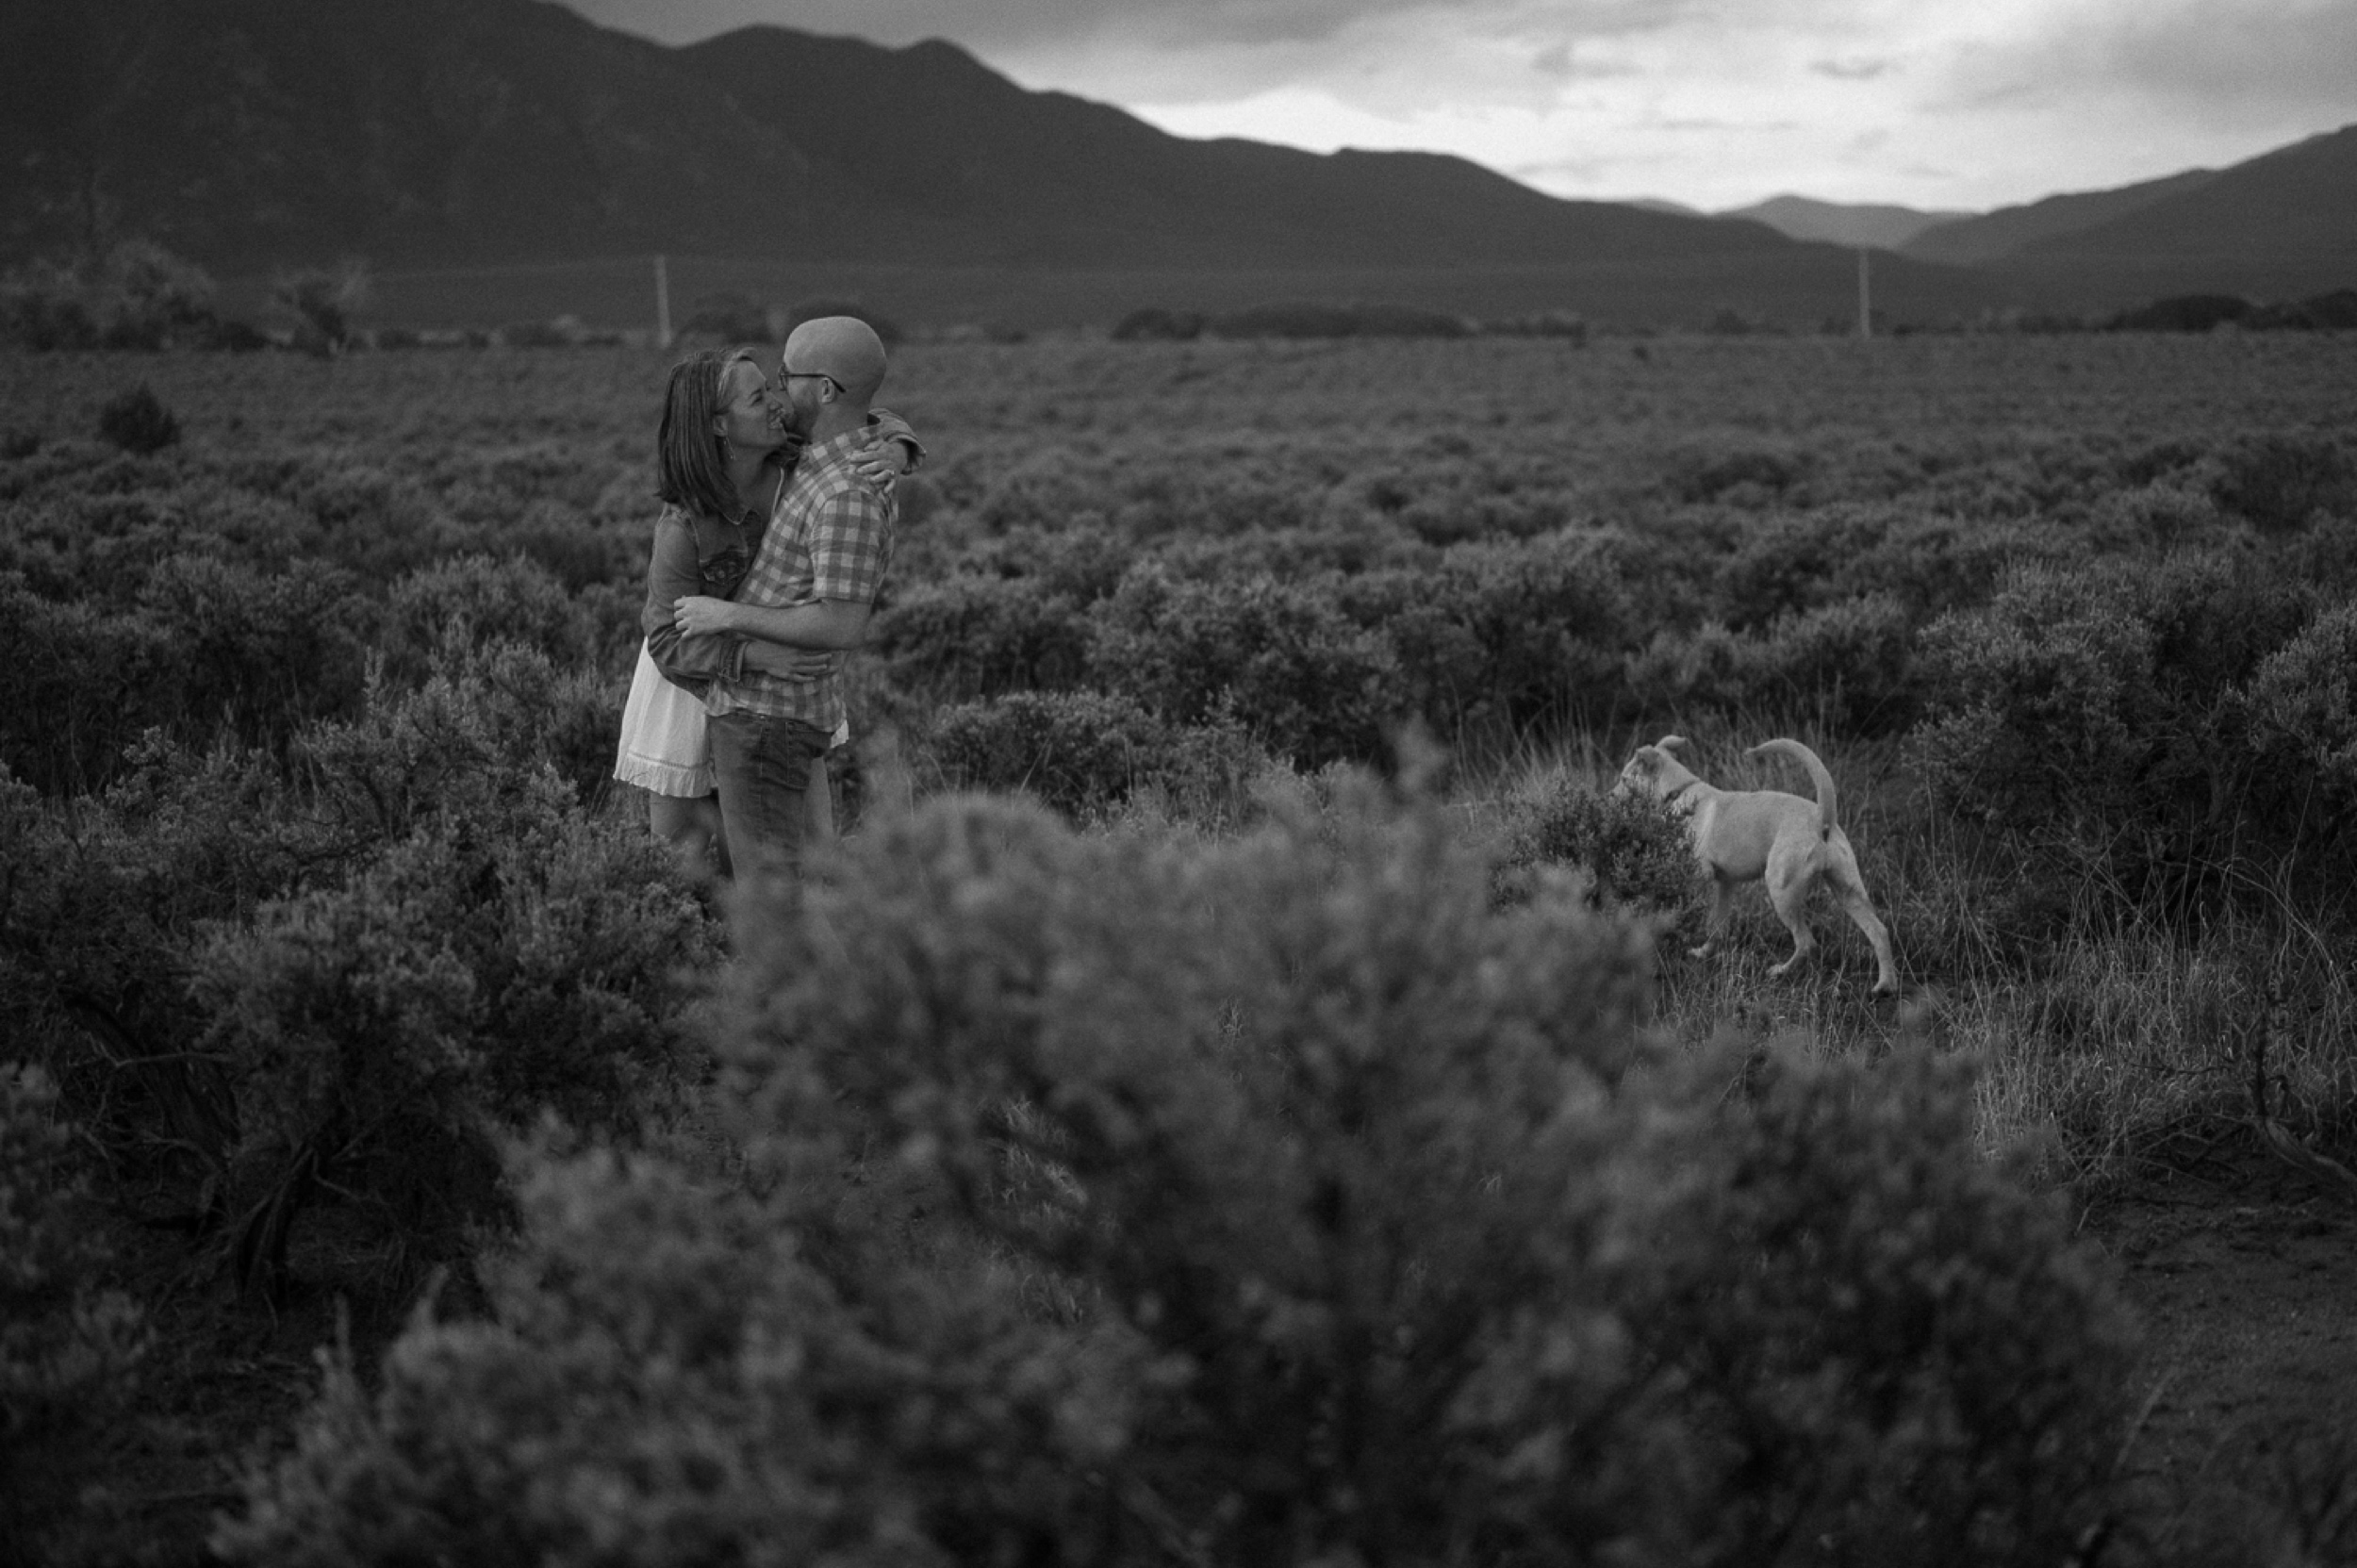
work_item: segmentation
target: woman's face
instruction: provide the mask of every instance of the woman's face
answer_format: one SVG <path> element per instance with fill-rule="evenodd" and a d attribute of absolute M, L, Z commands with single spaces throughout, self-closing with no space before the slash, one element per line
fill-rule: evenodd
<path fill-rule="evenodd" d="M 770 399 L 767 379 L 754 362 L 740 360 L 728 366 L 721 384 L 722 410 L 716 420 L 716 434 L 722 437 L 733 453 L 772 451 L 781 444 L 781 427 Z"/>

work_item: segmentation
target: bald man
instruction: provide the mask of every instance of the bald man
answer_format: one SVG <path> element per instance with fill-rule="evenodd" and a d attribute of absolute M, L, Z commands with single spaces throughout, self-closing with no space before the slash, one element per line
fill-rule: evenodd
<path fill-rule="evenodd" d="M 775 390 L 786 426 L 807 439 L 788 487 L 780 497 L 758 553 L 733 601 L 681 599 L 676 622 L 687 634 L 728 632 L 829 652 L 794 676 L 752 671 L 713 683 L 705 696 L 722 816 L 733 860 L 742 868 L 790 873 L 799 870 L 810 768 L 845 716 L 841 652 L 861 643 L 892 556 L 898 509 L 891 490 L 861 477 L 853 464 L 872 438 L 867 415 L 887 371 L 883 345 L 868 324 L 849 316 L 805 322 L 786 340 Z"/>

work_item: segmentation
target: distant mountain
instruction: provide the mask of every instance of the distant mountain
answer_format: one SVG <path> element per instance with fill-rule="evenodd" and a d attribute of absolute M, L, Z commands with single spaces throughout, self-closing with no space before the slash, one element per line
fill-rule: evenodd
<path fill-rule="evenodd" d="M 1853 247 L 1898 249 L 1927 229 L 1972 215 L 1962 211 L 1918 209 L 1902 206 L 1837 204 L 1792 194 L 1781 194 L 1752 206 L 1722 212 L 1717 216 L 1759 221 L 1793 239 L 1823 241 Z"/>
<path fill-rule="evenodd" d="M 1920 259 L 1975 260 L 1980 270 L 2013 292 L 2051 304 L 2091 310 L 2196 293 L 2233 294 L 2263 302 L 2299 299 L 2357 286 L 2357 124 L 2302 140 L 2217 172 L 2196 171 L 2112 191 L 2062 197 L 1927 232 L 1905 249 Z"/>
<path fill-rule="evenodd" d="M 543 0 L 11 0 L 0 14 L 0 250 L 16 256 L 109 232 L 144 232 L 220 271 L 354 255 L 405 268 L 668 251 L 924 265 L 1451 266 L 1770 256 L 1789 243 L 1769 230 L 1546 196 L 1463 159 L 1418 153 L 1306 152 L 1241 140 L 1186 141 L 1103 104 L 1021 89 L 947 42 L 899 49 L 757 26 L 679 50 L 598 27 Z"/>
<path fill-rule="evenodd" d="M 2030 204 L 1999 208 L 1979 216 L 1966 216 L 1927 228 L 1898 245 L 1904 254 L 1920 259 L 1967 265 L 1995 260 L 2036 241 L 2094 227 L 2135 210 L 2202 186 L 2216 177 L 2216 171 L 2198 169 L 2114 190 L 2052 195 Z"/>
<path fill-rule="evenodd" d="M 2030 241 L 2014 252 L 2011 259 L 2042 266 L 2079 260 L 2258 268 L 2284 264 L 2314 264 L 2338 269 L 2339 282 L 2357 279 L 2357 124 L 2273 151 L 2100 223 Z"/>
<path fill-rule="evenodd" d="M 1650 197 L 1626 198 L 1624 204 L 1648 211 L 1693 217 L 1709 216 L 1703 209 L 1669 199 Z"/>
<path fill-rule="evenodd" d="M 1119 109 L 1062 93 L 1025 91 L 953 45 L 934 41 L 898 50 L 774 27 L 750 27 L 679 51 L 679 63 L 812 159 L 846 194 L 832 210 L 843 228 L 828 238 L 858 254 L 966 262 L 1035 262 L 1063 265 L 1449 265 L 1764 254 L 1784 243 L 1776 237 L 1607 203 L 1560 201 L 1453 156 L 1345 150 L 1327 156 L 1240 140 L 1193 140 L 1173 137 Z"/>

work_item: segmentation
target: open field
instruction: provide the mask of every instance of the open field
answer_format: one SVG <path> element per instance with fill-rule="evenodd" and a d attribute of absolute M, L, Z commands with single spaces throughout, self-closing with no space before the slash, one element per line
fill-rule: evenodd
<path fill-rule="evenodd" d="M 822 898 L 834 930 L 721 966 L 725 931 L 602 781 L 635 642 L 661 354 L 631 350 L 11 358 L 0 364 L 0 646 L 7 650 L 0 1024 L 58 1087 L 35 1117 L 78 1130 L 54 1166 L 1 1174 L 108 1244 L 56 1274 L 145 1313 L 147 1353 L 84 1358 L 121 1415 L 50 1445 L 61 1498 L 47 1539 L 184 1561 L 255 1441 L 284 1454 L 317 1346 L 347 1310 L 363 1381 L 429 1279 L 453 1323 L 404 1338 L 412 1409 L 475 1410 L 423 1368 L 477 1364 L 470 1312 L 566 1348 L 559 1399 L 669 1435 L 704 1407 L 629 1379 L 665 1269 L 801 1312 L 825 1409 L 886 1410 L 882 1345 L 1009 1382 L 925 1384 L 978 1446 L 919 1450 L 846 1416 L 905 1494 L 1060 1560 L 1309 1560 L 1374 1530 L 1365 1487 L 1446 1472 L 1430 1518 L 1482 1518 L 1458 1560 L 1595 1549 L 1604 1519 L 1655 1560 L 1809 1561 L 1957 1560 L 2238 1562 L 2350 1560 L 2356 1425 L 2326 1397 L 2355 1371 L 2357 842 L 2357 347 L 2335 335 L 1788 339 L 1671 336 L 1547 342 L 928 344 L 900 354 L 885 399 L 928 442 L 839 784 L 856 828 Z M 1826 758 L 1906 988 L 1876 1002 L 1865 943 L 1823 903 L 1816 966 L 1774 980 L 1786 935 L 1749 888 L 1725 953 L 1700 961 L 1673 825 L 1601 796 L 1633 745 L 1683 733 L 1715 784 L 1806 787 L 1745 747 L 1789 734 Z M 223 1540 L 256 1561 L 300 1561 L 356 1475 L 435 1497 L 425 1461 L 386 1481 L 406 1429 L 354 1394 L 330 1408 L 338 1460 L 272 1485 L 279 1524 Z M 1501 1445 L 1543 1426 L 1558 1493 L 1470 1438 L 1445 1463 L 1372 1413 L 1336 1459 L 1341 1405 L 1396 1397 L 1468 1422 L 1476 1389 Z M 627 1172 L 514 1147 L 550 1105 L 587 1134 L 658 1154 Z M 1264 1495 L 1187 1445 L 1233 1419 L 1294 1481 Z M 99 437 L 103 410 L 141 383 L 178 426 L 150 454 Z M 1478 1319 L 1461 1385 L 1380 1345 Z M 1235 1220 L 1297 1182 L 1307 1231 Z M 1588 1337 L 1501 1350 L 1524 1310 Z M 1007 1421 L 1062 1462 L 997 1472 Z M 1435 1261 L 1527 1297 L 1440 1296 Z M 2133 1355 L 2104 1305 L 2120 1280 L 2150 1330 Z M 960 789 L 1026 792 L 1054 814 L 949 803 Z M 2053 1424 L 1999 1431 L 2015 1378 Z M 1646 1532 L 1666 1515 L 1735 1520 L 1711 1539 Z M 66 1343 L 114 1344 L 81 1304 L 58 1318 Z M 1620 1442 L 1678 1458 L 1646 1476 L 1614 1468 Z M 530 1438 L 580 1459 L 604 1441 L 573 1427 Z M 446 1459 L 458 1488 L 501 1486 L 482 1457 Z M 747 1240 L 785 1224 L 808 1243 L 796 1258 Z M 867 1290 L 917 1306 L 831 1318 Z M 692 1559 L 648 1537 L 615 1561 Z"/>
<path fill-rule="evenodd" d="M 666 258 L 674 323 L 684 322 L 706 296 L 736 295 L 783 308 L 809 299 L 853 299 L 911 328 L 935 335 L 962 328 L 1042 333 L 1105 330 L 1142 306 L 1220 314 L 1290 300 L 1404 305 L 1484 320 L 1568 311 L 1608 328 L 1702 329 L 1722 311 L 1758 326 L 1803 333 L 1842 329 L 1855 319 L 1856 265 L 1850 252 L 1810 246 L 1784 256 L 1417 267 L 931 267 L 680 256 Z M 653 257 L 626 256 L 571 262 L 377 272 L 360 323 L 371 326 L 489 328 L 568 316 L 602 329 L 652 329 L 656 316 Z M 1952 326 L 2008 308 L 2064 310 L 2102 317 L 2156 296 L 2141 281 L 2075 293 L 2021 288 L 1962 269 L 1923 266 L 1884 253 L 1873 261 L 1873 305 L 1885 325 Z M 220 303 L 227 315 L 267 319 L 269 278 L 229 278 Z"/>

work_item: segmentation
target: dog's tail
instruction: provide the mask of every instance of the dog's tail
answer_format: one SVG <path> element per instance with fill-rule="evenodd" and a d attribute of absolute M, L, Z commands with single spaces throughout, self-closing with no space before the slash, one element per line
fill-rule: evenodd
<path fill-rule="evenodd" d="M 1764 742 L 1746 752 L 1748 758 L 1769 754 L 1782 755 L 1799 763 L 1808 771 L 1813 781 L 1819 812 L 1821 839 L 1828 839 L 1838 823 L 1838 793 L 1833 778 L 1820 758 L 1806 746 L 1796 740 L 1780 737 Z"/>

